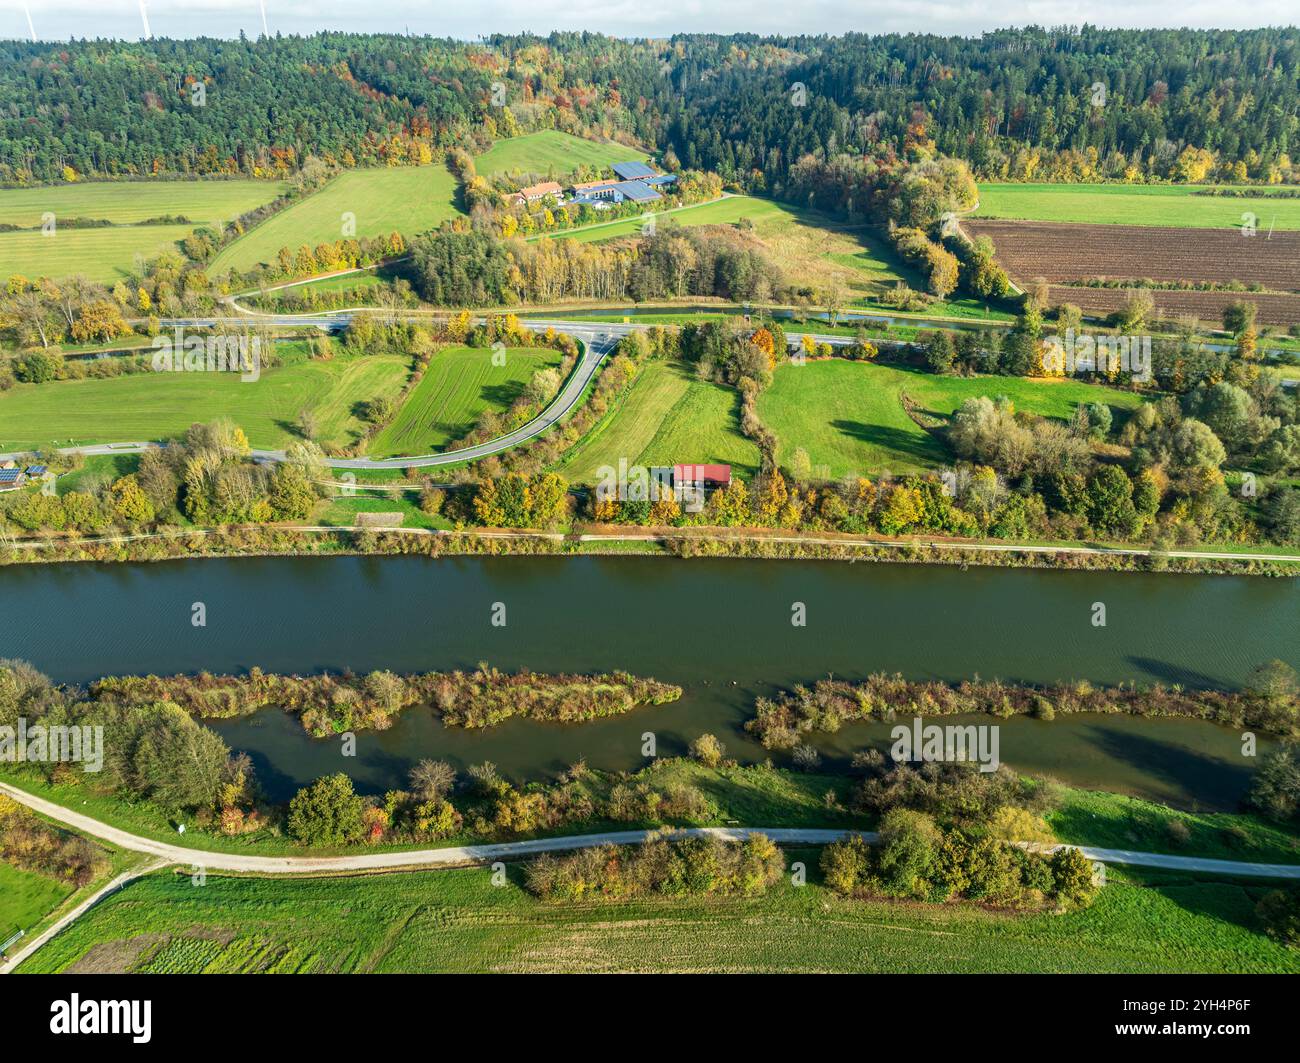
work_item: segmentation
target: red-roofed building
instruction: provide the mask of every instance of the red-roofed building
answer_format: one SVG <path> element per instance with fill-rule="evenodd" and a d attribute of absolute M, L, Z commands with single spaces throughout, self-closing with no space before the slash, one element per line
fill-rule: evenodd
<path fill-rule="evenodd" d="M 714 488 L 730 486 L 732 476 L 730 464 L 680 464 L 673 467 L 673 486 L 687 485 L 697 487 Z"/>
<path fill-rule="evenodd" d="M 558 201 L 562 196 L 562 187 L 558 182 L 549 181 L 525 187 L 510 197 L 515 203 L 521 206 L 526 206 L 542 200 L 549 196 L 554 198 Z"/>

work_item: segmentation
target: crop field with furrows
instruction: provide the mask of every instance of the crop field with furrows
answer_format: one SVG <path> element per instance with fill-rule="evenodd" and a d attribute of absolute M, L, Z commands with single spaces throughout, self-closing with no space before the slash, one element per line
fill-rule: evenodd
<path fill-rule="evenodd" d="M 1193 229 L 1021 221 L 974 221 L 962 223 L 972 234 L 989 236 L 996 246 L 999 260 L 1021 284 L 1042 278 L 1051 284 L 1092 279 L 1208 282 L 1258 284 L 1273 292 L 1300 292 L 1300 231 L 1245 236 L 1239 229 Z"/>
<path fill-rule="evenodd" d="M 1052 287 L 1050 303 L 1073 302 L 1089 314 L 1100 316 L 1119 310 L 1131 289 L 1144 287 L 1143 282 L 1209 283 L 1226 286 L 1207 291 L 1148 288 L 1161 317 L 1195 316 L 1208 323 L 1217 323 L 1227 305 L 1238 300 L 1254 302 L 1262 325 L 1289 325 L 1300 322 L 1300 231 L 1283 231 L 1247 237 L 1239 230 L 1080 224 L 1030 221 L 974 220 L 962 222 L 969 234 L 993 239 L 999 261 L 1022 287 L 1044 280 Z M 1083 282 L 1098 280 L 1127 283 L 1120 287 L 1095 287 Z M 1255 292 L 1225 287 L 1261 284 L 1267 291 Z"/>
<path fill-rule="evenodd" d="M 510 863 L 506 886 L 494 886 L 489 867 L 347 878 L 271 879 L 210 877 L 197 889 L 186 874 L 157 873 L 138 880 L 94 908 L 27 961 L 21 969 L 31 972 L 592 972 L 912 972 L 1300 971 L 1300 954 L 1264 938 L 1253 910 L 1268 884 L 1112 868 L 1098 902 L 1085 911 L 1066 914 L 998 912 L 970 904 L 926 904 L 842 899 L 822 885 L 816 850 L 792 850 L 785 855 L 808 866 L 808 884 L 796 888 L 787 878 L 762 897 L 655 896 L 629 901 L 540 902 L 523 889 L 524 866 Z"/>
<path fill-rule="evenodd" d="M 1208 327 L 1219 327 L 1224 309 L 1236 301 L 1253 303 L 1258 310 L 1257 320 L 1260 325 L 1288 326 L 1300 323 L 1300 295 L 1225 291 L 1186 291 L 1150 290 L 1159 317 L 1170 320 L 1192 316 Z M 1074 286 L 1050 286 L 1049 303 L 1052 307 L 1066 302 L 1079 306 L 1087 316 L 1103 317 L 1120 310 L 1131 290 Z"/>

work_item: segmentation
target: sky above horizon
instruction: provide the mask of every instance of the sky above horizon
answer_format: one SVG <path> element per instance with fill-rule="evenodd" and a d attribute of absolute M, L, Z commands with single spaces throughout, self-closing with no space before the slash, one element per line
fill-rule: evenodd
<path fill-rule="evenodd" d="M 387 0 L 381 5 L 360 5 L 351 0 L 142 0 L 121 0 L 0 0 L 0 38 L 63 40 L 73 37 L 142 38 L 146 17 L 152 35 L 166 37 L 259 35 L 262 31 L 262 2 L 269 32 L 290 34 L 332 30 L 411 33 L 472 39 L 494 32 L 589 30 L 625 37 L 666 36 L 679 32 L 762 33 L 922 32 L 966 35 L 1011 25 L 1093 25 L 1130 28 L 1169 26 L 1236 29 L 1296 23 L 1296 0 L 1257 0 L 1249 5 L 1226 5 L 1218 0 L 1190 0 L 1178 5 L 1143 3 L 1130 0 L 988 0 L 980 5 L 930 0 L 804 0 L 797 5 L 766 0 L 591 0 L 482 0 L 473 4 L 430 3 L 426 0 Z"/>

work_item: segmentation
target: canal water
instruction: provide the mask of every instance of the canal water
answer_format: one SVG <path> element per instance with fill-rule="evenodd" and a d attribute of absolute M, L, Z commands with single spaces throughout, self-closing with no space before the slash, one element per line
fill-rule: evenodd
<path fill-rule="evenodd" d="M 595 768 L 639 767 L 643 733 L 654 732 L 661 755 L 678 753 L 699 733 L 712 732 L 743 762 L 769 756 L 742 730 L 757 697 L 831 674 L 852 679 L 885 670 L 916 678 L 1163 683 L 1202 687 L 1238 687 L 1256 665 L 1276 657 L 1300 666 L 1300 580 L 1128 573 L 1082 573 L 936 566 L 619 557 L 454 559 L 450 558 L 213 559 L 142 565 L 13 566 L 0 571 L 0 656 L 28 659 L 59 681 L 80 682 L 112 673 L 241 672 L 255 666 L 278 672 L 471 669 L 481 661 L 508 670 L 589 672 L 622 669 L 680 684 L 686 689 L 680 702 L 569 728 L 516 720 L 480 733 L 443 728 L 430 711 L 413 707 L 388 732 L 360 734 L 356 758 L 341 759 L 337 741 L 307 738 L 296 720 L 273 708 L 241 720 L 213 722 L 233 748 L 248 750 L 271 797 L 285 797 L 304 782 L 342 767 L 371 793 L 398 785 L 421 757 L 445 757 L 461 767 L 488 759 L 514 779 L 547 778 L 581 757 Z M 1128 792 L 1189 807 L 1231 808 L 1245 791 L 1251 771 L 1233 731 L 1199 721 L 1060 716 L 1050 724 L 1023 718 L 1002 723 L 1002 760 L 1076 784 Z M 840 766 L 858 748 L 887 745 L 887 726 L 861 723 L 817 740 L 830 766 Z M 197 602 L 206 608 L 206 627 L 190 622 Z M 505 605 L 505 627 L 491 624 L 497 602 Z M 1093 625 L 1097 602 L 1105 606 L 1106 626 Z"/>

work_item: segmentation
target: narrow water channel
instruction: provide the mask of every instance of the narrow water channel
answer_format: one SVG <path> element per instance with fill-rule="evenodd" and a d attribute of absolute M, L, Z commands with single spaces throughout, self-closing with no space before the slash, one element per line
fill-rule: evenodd
<path fill-rule="evenodd" d="M 424 756 L 444 756 L 462 766 L 488 758 L 516 779 L 548 776 L 582 757 L 594 768 L 638 767 L 642 733 L 655 732 L 661 754 L 675 753 L 702 731 L 714 732 L 740 760 L 762 760 L 767 754 L 742 731 L 757 696 L 828 675 L 858 679 L 878 670 L 953 680 L 974 676 L 1045 683 L 1078 679 L 1232 687 L 1243 683 L 1254 666 L 1275 657 L 1300 666 L 1300 579 L 1057 572 L 906 565 L 588 557 L 471 559 L 375 558 L 197 560 L 146 565 L 13 566 L 0 572 L 0 656 L 26 658 L 60 681 L 82 682 L 110 673 L 241 672 L 255 666 L 279 672 L 387 668 L 404 672 L 474 667 L 481 660 L 503 669 L 583 672 L 622 669 L 684 685 L 682 701 L 615 719 L 565 728 L 518 721 L 478 734 L 444 729 L 426 709 L 410 709 L 390 731 L 362 735 L 356 759 L 342 760 L 335 741 L 307 739 L 296 721 L 275 710 L 215 725 L 233 747 L 250 751 L 270 795 L 280 798 L 320 774 L 345 768 L 370 792 L 398 786 L 412 763 Z M 1237 734 L 1196 721 L 1060 717 L 1051 723 L 1018 719 L 1002 724 L 1002 760 L 1068 781 L 1209 808 L 1233 807 L 1248 783 Z M 884 725 L 857 725 L 821 742 L 829 763 L 843 763 L 855 748 L 886 742 Z M 206 606 L 206 627 L 190 623 L 195 602 Z M 1106 604 L 1106 627 L 1091 623 L 1096 602 Z M 490 623 L 496 602 L 505 603 L 506 626 Z M 806 609 L 807 627 L 790 623 L 796 602 Z"/>

